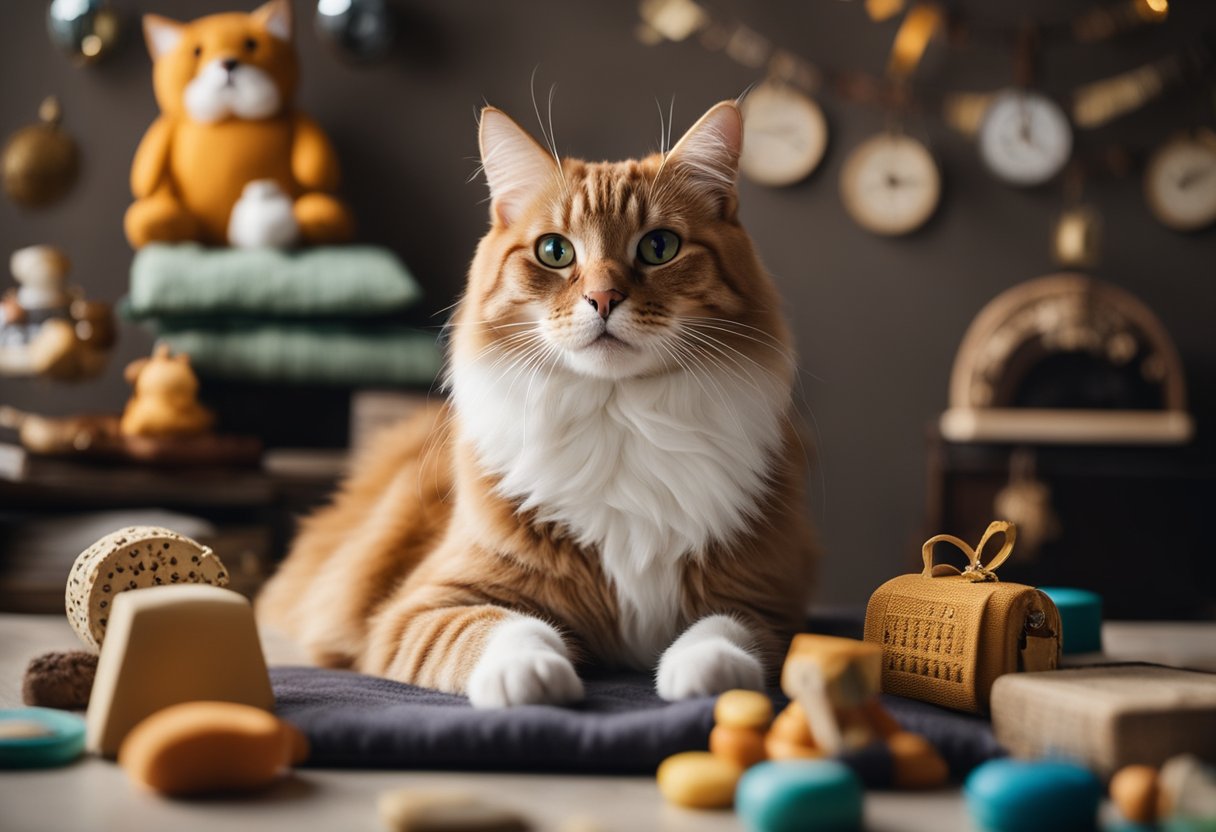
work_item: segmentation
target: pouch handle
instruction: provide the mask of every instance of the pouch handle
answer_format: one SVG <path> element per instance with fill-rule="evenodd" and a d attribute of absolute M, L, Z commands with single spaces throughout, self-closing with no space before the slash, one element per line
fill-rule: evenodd
<path fill-rule="evenodd" d="M 969 563 L 962 573 L 962 577 L 973 582 L 1000 581 L 995 572 L 1011 555 L 1016 539 L 1016 526 L 1010 521 L 994 521 L 989 524 L 977 547 L 973 548 L 964 541 L 952 535 L 942 534 L 932 537 L 923 544 L 922 549 L 924 564 L 923 577 L 932 577 L 934 545 L 939 542 L 947 542 L 955 546 L 968 556 Z M 987 564 L 981 562 L 980 555 L 989 539 L 998 533 L 1005 534 L 1004 544 Z"/>

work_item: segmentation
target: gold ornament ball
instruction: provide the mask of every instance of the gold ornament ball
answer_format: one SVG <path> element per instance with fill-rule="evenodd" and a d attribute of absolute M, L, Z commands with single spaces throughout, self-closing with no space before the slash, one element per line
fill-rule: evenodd
<path fill-rule="evenodd" d="M 40 111 L 41 123 L 21 128 L 11 136 L 2 153 L 2 163 L 5 191 L 15 202 L 28 207 L 43 207 L 58 201 L 73 187 L 79 172 L 79 154 L 75 141 L 59 127 L 60 113 L 58 102 L 52 97 L 44 101 Z"/>

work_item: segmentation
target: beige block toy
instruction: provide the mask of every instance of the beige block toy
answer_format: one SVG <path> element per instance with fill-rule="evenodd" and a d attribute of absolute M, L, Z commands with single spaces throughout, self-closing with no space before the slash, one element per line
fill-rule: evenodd
<path fill-rule="evenodd" d="M 209 700 L 240 703 L 272 711 L 275 702 L 250 603 L 236 592 L 205 585 L 161 586 L 126 592 L 115 597 L 88 707 L 86 747 L 105 756 L 114 756 L 127 733 L 146 716 L 169 706 L 188 701 Z"/>

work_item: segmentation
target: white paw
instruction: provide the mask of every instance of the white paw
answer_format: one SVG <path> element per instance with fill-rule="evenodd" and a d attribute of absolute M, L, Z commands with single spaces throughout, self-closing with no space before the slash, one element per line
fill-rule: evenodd
<path fill-rule="evenodd" d="M 294 214 L 293 202 L 275 180 L 255 180 L 246 184 L 240 198 L 232 209 L 228 229 L 228 239 L 231 246 L 241 248 L 282 247 L 291 245 L 298 238 L 299 230 Z"/>
<path fill-rule="evenodd" d="M 497 708 L 531 704 L 557 704 L 578 701 L 584 697 L 583 685 L 565 652 L 565 647 L 557 633 L 549 626 L 535 619 L 517 619 L 498 626 L 488 640 L 483 653 L 467 680 L 467 694 L 472 705 L 479 708 Z"/>
<path fill-rule="evenodd" d="M 764 673 L 761 663 L 749 653 L 724 637 L 713 637 L 684 644 L 676 643 L 664 653 L 658 668 L 656 686 L 657 691 L 662 698 L 672 701 L 717 694 L 734 689 L 764 690 Z"/>

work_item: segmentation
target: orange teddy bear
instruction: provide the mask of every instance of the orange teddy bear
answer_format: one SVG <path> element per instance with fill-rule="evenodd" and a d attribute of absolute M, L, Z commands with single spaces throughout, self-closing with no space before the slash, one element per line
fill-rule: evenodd
<path fill-rule="evenodd" d="M 271 0 L 253 12 L 216 14 L 183 24 L 155 15 L 144 16 L 144 31 L 154 65 L 153 86 L 161 114 L 144 134 L 131 167 L 131 187 L 136 200 L 126 212 L 124 227 L 129 242 L 137 249 L 153 241 L 173 242 L 192 241 L 243 246 L 289 245 L 295 242 L 326 243 L 348 240 L 354 231 L 348 208 L 332 194 L 338 183 L 338 165 L 332 146 L 318 125 L 290 105 L 299 74 L 292 39 L 292 14 L 289 0 Z"/>

